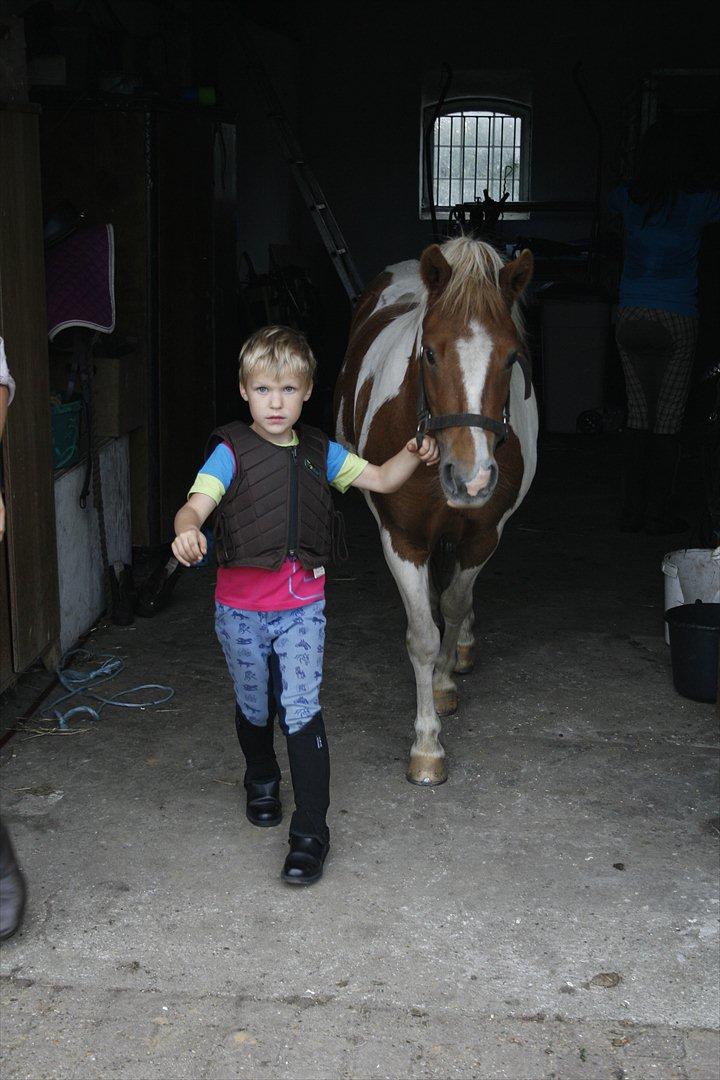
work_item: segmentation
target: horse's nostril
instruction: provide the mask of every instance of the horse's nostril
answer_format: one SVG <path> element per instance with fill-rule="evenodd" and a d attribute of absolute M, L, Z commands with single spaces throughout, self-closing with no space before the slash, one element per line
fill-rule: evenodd
<path fill-rule="evenodd" d="M 452 493 L 457 493 L 457 487 L 453 465 L 450 463 L 445 463 L 442 467 L 442 471 L 444 486 Z"/>
<path fill-rule="evenodd" d="M 463 495 L 466 494 L 466 488 L 464 480 L 461 479 L 455 467 L 452 463 L 446 463 L 442 468 L 444 484 L 447 491 L 453 496 Z"/>

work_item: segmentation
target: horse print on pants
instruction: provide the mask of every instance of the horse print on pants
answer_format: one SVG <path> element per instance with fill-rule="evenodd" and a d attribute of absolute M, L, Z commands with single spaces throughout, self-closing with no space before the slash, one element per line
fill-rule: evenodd
<path fill-rule="evenodd" d="M 279 660 L 282 687 L 278 704 L 280 719 L 288 734 L 295 734 L 320 710 L 319 693 L 322 677 L 325 626 L 324 599 L 303 607 L 273 612 L 259 612 L 234 609 L 216 602 L 216 632 L 222 647 L 233 683 L 237 702 L 245 717 L 253 724 L 264 726 L 269 720 L 268 684 L 271 653 Z"/>

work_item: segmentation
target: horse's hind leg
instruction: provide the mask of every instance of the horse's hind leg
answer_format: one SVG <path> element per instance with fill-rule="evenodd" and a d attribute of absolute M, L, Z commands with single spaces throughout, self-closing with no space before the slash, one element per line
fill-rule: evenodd
<path fill-rule="evenodd" d="M 427 563 L 418 566 L 399 557 L 392 547 L 389 535 L 385 529 L 381 529 L 381 539 L 386 560 L 396 582 L 404 604 L 408 620 L 406 642 L 416 681 L 417 709 L 415 724 L 415 740 L 412 746 L 407 777 L 413 783 L 424 785 L 435 785 L 446 781 L 445 751 L 439 741 L 440 726 L 433 699 L 433 670 L 440 643 L 439 631 L 432 617 Z"/>
<path fill-rule="evenodd" d="M 472 634 L 472 621 L 473 587 L 480 568 L 474 567 L 463 570 L 457 564 L 452 580 L 441 596 L 440 603 L 441 611 L 444 621 L 444 631 L 433 678 L 433 689 L 435 706 L 440 717 L 457 711 L 457 688 L 452 676 L 453 672 L 459 670 L 457 665 L 459 645 L 461 641 L 467 642 L 467 633 Z"/>
<path fill-rule="evenodd" d="M 466 674 L 473 671 L 475 660 L 474 613 L 473 606 L 463 622 L 459 633 L 456 650 L 456 658 L 453 671 L 457 674 Z"/>

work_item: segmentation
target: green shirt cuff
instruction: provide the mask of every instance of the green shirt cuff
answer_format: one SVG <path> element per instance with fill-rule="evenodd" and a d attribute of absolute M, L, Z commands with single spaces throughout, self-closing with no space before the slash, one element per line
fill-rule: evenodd
<path fill-rule="evenodd" d="M 347 490 L 360 475 L 368 464 L 366 460 L 348 451 L 347 456 L 337 475 L 331 483 L 331 486 L 344 494 Z"/>
<path fill-rule="evenodd" d="M 188 497 L 195 492 L 209 496 L 218 506 L 225 493 L 225 488 L 221 481 L 216 477 L 201 472 L 197 476 L 193 485 L 188 493 Z"/>

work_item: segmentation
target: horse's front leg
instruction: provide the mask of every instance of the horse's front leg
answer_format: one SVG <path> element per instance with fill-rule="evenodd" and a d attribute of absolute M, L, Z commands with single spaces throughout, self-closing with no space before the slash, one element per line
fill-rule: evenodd
<path fill-rule="evenodd" d="M 472 633 L 473 586 L 480 568 L 474 567 L 463 570 L 456 564 L 452 579 L 440 597 L 440 607 L 444 622 L 444 630 L 440 650 L 436 661 L 433 682 L 434 701 L 437 712 L 441 717 L 456 712 L 458 702 L 456 685 L 451 673 L 458 670 L 457 655 L 462 632 Z"/>
<path fill-rule="evenodd" d="M 388 532 L 383 528 L 381 534 L 384 555 L 398 587 L 405 607 L 407 618 L 406 644 L 415 675 L 417 709 L 415 723 L 415 740 L 411 749 L 407 778 L 413 783 L 424 785 L 435 785 L 446 781 L 445 752 L 439 741 L 440 725 L 433 700 L 433 671 L 440 644 L 440 635 L 431 613 L 428 563 L 417 565 L 398 556 L 392 546 Z"/>

